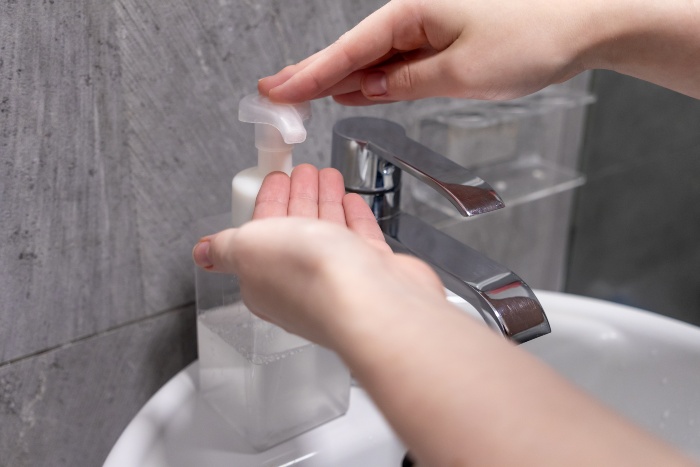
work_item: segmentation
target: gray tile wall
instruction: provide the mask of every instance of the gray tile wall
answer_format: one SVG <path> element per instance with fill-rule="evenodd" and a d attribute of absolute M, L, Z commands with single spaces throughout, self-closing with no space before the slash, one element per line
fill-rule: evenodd
<path fill-rule="evenodd" d="M 145 311 L 141 281 L 141 264 L 136 243 L 137 229 L 130 175 L 130 163 L 124 144 L 125 130 L 120 82 L 121 73 L 112 10 L 98 2 L 4 2 L 0 8 L 0 43 L 2 64 L 0 68 L 0 121 L 2 241 L 0 245 L 0 289 L 3 298 L 0 313 L 0 361 L 15 359 L 143 316 Z"/>
<path fill-rule="evenodd" d="M 673 92 L 638 80 L 608 72 L 596 72 L 593 89 L 600 99 L 591 109 L 582 157 L 583 171 L 588 175 L 588 184 L 578 192 L 567 291 L 615 301 L 654 311 L 700 325 L 700 208 L 700 101 Z"/>
<path fill-rule="evenodd" d="M 54 2 L 50 1 L 6 1 L 0 7 L 0 466 L 99 466 L 124 427 L 155 390 L 196 356 L 194 325 L 190 227 L 194 221 L 229 209 L 229 180 L 236 171 L 254 164 L 252 128 L 237 121 L 237 100 L 255 89 L 256 80 L 323 47 L 384 2 L 380 0 L 218 0 L 184 1 L 131 0 Z M 413 103 L 365 109 L 343 109 L 327 100 L 315 103 L 309 141 L 297 151 L 297 161 L 327 165 L 332 123 L 342 116 L 361 114 L 384 115 L 407 125 L 423 104 Z M 502 255 L 517 264 L 519 251 Z"/>
<path fill-rule="evenodd" d="M 126 425 L 147 399 L 187 362 L 192 361 L 196 351 L 193 307 L 186 307 L 141 320 L 137 323 L 67 343 L 56 349 L 0 367 L 0 466 L 99 466 Z"/>

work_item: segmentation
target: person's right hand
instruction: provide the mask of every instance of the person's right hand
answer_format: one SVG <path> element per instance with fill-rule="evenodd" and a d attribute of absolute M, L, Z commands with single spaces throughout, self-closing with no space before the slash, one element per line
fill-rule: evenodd
<path fill-rule="evenodd" d="M 424 305 L 425 310 L 448 305 L 440 280 L 429 266 L 416 258 L 392 253 L 368 204 L 358 194 L 345 194 L 343 179 L 336 169 L 319 170 L 307 163 L 294 168 L 291 177 L 278 171 L 266 176 L 258 195 L 252 221 L 237 229 L 229 229 L 204 238 L 194 247 L 193 256 L 197 264 L 211 271 L 237 274 L 240 280 L 243 298 L 250 310 L 259 316 L 305 338 L 339 351 L 349 330 L 396 320 L 403 310 L 393 306 L 396 295 Z"/>
<path fill-rule="evenodd" d="M 341 104 L 362 105 L 439 96 L 496 100 L 515 98 L 537 91 L 551 84 L 564 81 L 587 69 L 608 67 L 700 98 L 700 9 L 686 0 L 506 0 L 492 3 L 480 0 L 393 0 L 368 17 L 326 49 L 259 82 L 258 91 L 276 102 L 293 103 L 331 95 Z"/>

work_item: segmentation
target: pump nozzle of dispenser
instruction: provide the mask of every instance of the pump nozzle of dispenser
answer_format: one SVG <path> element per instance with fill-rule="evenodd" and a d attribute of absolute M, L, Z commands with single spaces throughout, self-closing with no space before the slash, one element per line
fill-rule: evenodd
<path fill-rule="evenodd" d="M 233 226 L 237 227 L 251 219 L 257 194 L 264 178 L 269 172 L 280 171 L 290 174 L 292 169 L 292 151 L 294 145 L 305 141 L 307 135 L 303 122 L 311 117 L 311 109 L 309 101 L 299 104 L 280 104 L 274 103 L 264 96 L 254 94 L 245 96 L 239 103 L 239 121 L 255 123 L 255 145 L 258 151 L 258 166 L 244 170 L 237 174 L 232 181 L 232 208 Z"/>
<path fill-rule="evenodd" d="M 292 167 L 291 155 L 294 144 L 303 143 L 306 138 L 306 130 L 303 122 L 311 117 L 311 110 L 309 102 L 294 105 L 273 103 L 267 98 L 256 94 L 244 96 L 239 105 L 239 120 L 241 121 L 255 124 L 255 144 L 258 151 L 258 167 L 266 173 L 278 170 L 289 174 Z"/>

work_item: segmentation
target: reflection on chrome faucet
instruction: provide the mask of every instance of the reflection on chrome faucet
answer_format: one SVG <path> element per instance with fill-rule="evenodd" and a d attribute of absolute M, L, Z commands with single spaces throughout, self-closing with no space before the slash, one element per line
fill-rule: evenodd
<path fill-rule="evenodd" d="M 511 271 L 417 218 L 400 210 L 401 174 L 405 171 L 427 184 L 450 201 L 463 216 L 471 216 L 492 211 L 504 207 L 502 200 L 490 185 L 464 168 L 407 137 L 403 127 L 387 120 L 365 117 L 342 119 L 333 128 L 332 165 L 341 171 L 345 179 L 347 191 L 363 195 L 379 221 L 388 243 L 394 251 L 412 254 L 429 263 L 440 276 L 446 287 L 462 297 L 478 310 L 488 324 L 515 342 L 521 343 L 551 332 L 548 320 L 538 300 L 527 284 Z"/>

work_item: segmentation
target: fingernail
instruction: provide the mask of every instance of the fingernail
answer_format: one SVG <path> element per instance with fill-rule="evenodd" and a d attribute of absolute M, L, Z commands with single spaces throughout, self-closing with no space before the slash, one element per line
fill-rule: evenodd
<path fill-rule="evenodd" d="M 383 72 L 376 71 L 366 74 L 362 82 L 362 87 L 363 93 L 367 96 L 377 97 L 385 95 L 387 92 L 387 81 L 386 74 Z"/>
<path fill-rule="evenodd" d="M 192 256 L 194 261 L 196 265 L 204 269 L 213 269 L 213 264 L 209 257 L 210 237 L 205 237 L 200 239 L 193 249 Z"/>
<path fill-rule="evenodd" d="M 269 90 L 267 97 L 274 103 L 288 104 L 291 103 L 298 103 L 311 99 L 294 87 L 289 87 L 286 80 L 284 83 L 277 85 Z"/>

